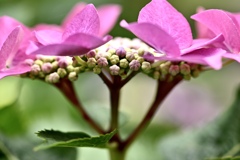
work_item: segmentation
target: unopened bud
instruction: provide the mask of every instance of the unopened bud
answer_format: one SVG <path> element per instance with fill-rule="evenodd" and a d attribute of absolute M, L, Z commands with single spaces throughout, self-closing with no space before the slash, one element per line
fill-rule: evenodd
<path fill-rule="evenodd" d="M 127 68 L 129 64 L 128 60 L 126 59 L 121 59 L 120 62 L 120 67 L 123 68 Z"/>
<path fill-rule="evenodd" d="M 91 68 L 95 67 L 96 66 L 96 62 L 97 62 L 95 58 L 89 58 L 87 62 L 88 67 Z"/>
<path fill-rule="evenodd" d="M 153 76 L 154 79 L 159 79 L 161 75 L 159 71 L 154 71 Z"/>
<path fill-rule="evenodd" d="M 178 65 L 171 65 L 169 69 L 169 73 L 173 76 L 176 76 L 180 71 L 180 69 Z"/>
<path fill-rule="evenodd" d="M 112 55 L 110 58 L 110 60 L 111 64 L 115 64 L 119 63 L 119 57 L 116 55 Z"/>
<path fill-rule="evenodd" d="M 98 66 L 101 67 L 106 67 L 108 64 L 108 62 L 106 58 L 104 57 L 100 57 L 97 61 Z"/>
<path fill-rule="evenodd" d="M 55 70 L 58 68 L 59 68 L 58 63 L 57 61 L 54 61 L 50 64 L 52 64 L 52 69 Z"/>
<path fill-rule="evenodd" d="M 111 48 L 107 50 L 108 54 L 109 52 L 111 56 L 112 55 L 116 53 L 116 50 L 112 48 Z"/>
<path fill-rule="evenodd" d="M 168 62 L 160 64 L 160 70 L 163 75 L 169 74 L 168 73 L 170 67 L 171 63 L 170 61 L 170 63 Z"/>
<path fill-rule="evenodd" d="M 41 68 L 44 73 L 50 73 L 52 69 L 52 64 L 49 62 L 42 64 Z"/>
<path fill-rule="evenodd" d="M 119 47 L 116 51 L 116 55 L 118 55 L 120 57 L 125 57 L 126 55 L 126 51 L 123 47 Z"/>
<path fill-rule="evenodd" d="M 91 58 L 96 56 L 96 52 L 94 50 L 90 50 L 92 51 L 89 51 L 86 55 L 87 58 Z"/>
<path fill-rule="evenodd" d="M 77 80 L 78 76 L 76 72 L 70 72 L 68 76 L 68 78 L 70 81 L 74 81 Z"/>
<path fill-rule="evenodd" d="M 192 77 L 195 78 L 199 76 L 200 72 L 199 70 L 195 70 L 193 71 L 192 72 Z"/>
<path fill-rule="evenodd" d="M 31 72 L 30 70 L 31 74 L 36 75 L 38 75 L 41 70 L 40 66 L 36 64 L 35 64 L 31 66 Z"/>
<path fill-rule="evenodd" d="M 131 61 L 135 58 L 134 53 L 130 52 L 127 52 L 126 55 L 126 59 L 129 61 Z"/>
<path fill-rule="evenodd" d="M 58 64 L 60 68 L 66 68 L 67 67 L 69 63 L 68 62 L 65 58 L 61 58 L 58 60 Z"/>
<path fill-rule="evenodd" d="M 153 63 L 155 59 L 154 55 L 152 53 L 145 51 L 147 52 L 144 52 L 143 56 L 145 60 L 151 63 Z"/>
<path fill-rule="evenodd" d="M 101 72 L 101 68 L 97 66 L 96 65 L 93 69 L 93 72 L 96 74 L 100 74 Z"/>
<path fill-rule="evenodd" d="M 55 72 L 53 73 L 52 73 L 47 76 L 46 76 L 45 80 L 47 81 L 45 82 L 51 83 L 55 83 L 59 82 L 60 76 Z"/>
<path fill-rule="evenodd" d="M 60 77 L 62 78 L 66 76 L 67 75 L 67 71 L 66 70 L 62 68 L 58 68 L 57 72 Z"/>
<path fill-rule="evenodd" d="M 191 70 L 189 65 L 184 63 L 185 64 L 180 64 L 180 73 L 184 75 L 189 75 L 191 71 Z"/>
<path fill-rule="evenodd" d="M 42 61 L 38 59 L 36 60 L 35 60 L 34 64 L 36 64 L 40 66 L 43 64 L 43 61 Z"/>
<path fill-rule="evenodd" d="M 68 65 L 67 68 L 68 73 L 69 72 L 73 72 L 74 71 L 74 67 L 72 65 Z"/>
<path fill-rule="evenodd" d="M 144 72 L 148 73 L 151 69 L 151 64 L 148 62 L 143 62 L 141 68 Z"/>
<path fill-rule="evenodd" d="M 118 75 L 120 70 L 120 67 L 116 65 L 113 65 L 109 67 L 110 71 L 110 74 L 114 75 Z"/>
<path fill-rule="evenodd" d="M 138 71 L 141 65 L 139 61 L 135 60 L 132 60 L 129 64 L 130 69 L 134 71 Z"/>
<path fill-rule="evenodd" d="M 27 59 L 23 62 L 26 64 L 30 66 L 32 66 L 34 63 L 35 62 L 31 59 Z"/>

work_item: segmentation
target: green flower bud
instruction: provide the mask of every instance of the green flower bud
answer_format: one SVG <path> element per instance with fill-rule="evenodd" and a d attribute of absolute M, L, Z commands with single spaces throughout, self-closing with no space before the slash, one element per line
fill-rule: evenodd
<path fill-rule="evenodd" d="M 168 73 L 169 69 L 171 64 L 171 62 L 166 62 L 161 64 L 160 65 L 160 70 L 163 75 L 169 74 Z"/>
<path fill-rule="evenodd" d="M 91 68 L 95 67 L 97 62 L 95 58 L 89 58 L 87 62 L 88 67 Z"/>
<path fill-rule="evenodd" d="M 121 59 L 120 62 L 120 67 L 123 68 L 127 68 L 129 64 L 128 60 L 126 59 Z"/>
<path fill-rule="evenodd" d="M 60 77 L 62 78 L 66 76 L 67 75 L 67 71 L 66 70 L 62 68 L 58 68 L 57 72 Z"/>
<path fill-rule="evenodd" d="M 151 71 L 151 64 L 148 62 L 143 62 L 141 68 L 143 71 L 143 72 L 148 73 Z"/>
<path fill-rule="evenodd" d="M 38 59 L 36 60 L 35 60 L 34 64 L 36 64 L 40 66 L 43 64 L 43 61 L 42 61 Z"/>
<path fill-rule="evenodd" d="M 100 74 L 101 72 L 101 68 L 97 66 L 96 65 L 93 69 L 93 72 L 96 74 Z"/>
<path fill-rule="evenodd" d="M 110 58 L 110 60 L 111 64 L 115 64 L 119 63 L 119 57 L 116 55 L 112 55 Z"/>
<path fill-rule="evenodd" d="M 191 74 L 193 78 L 195 78 L 199 76 L 200 72 L 199 70 L 194 70 L 194 72 L 193 70 Z"/>
<path fill-rule="evenodd" d="M 116 65 L 113 65 L 109 67 L 110 71 L 110 74 L 113 75 L 118 75 L 120 70 L 120 67 Z"/>
<path fill-rule="evenodd" d="M 58 62 L 56 61 L 54 61 L 50 64 L 52 64 L 52 69 L 55 70 L 59 67 L 58 64 Z"/>
<path fill-rule="evenodd" d="M 74 71 L 74 67 L 72 65 L 68 65 L 67 68 L 68 73 L 69 72 L 73 72 Z"/>
<path fill-rule="evenodd" d="M 116 53 L 116 50 L 112 48 L 110 48 L 110 50 L 109 48 L 107 52 L 111 54 L 109 55 L 112 55 Z"/>
<path fill-rule="evenodd" d="M 161 75 L 159 71 L 154 71 L 153 76 L 154 79 L 159 79 Z"/>
<path fill-rule="evenodd" d="M 39 77 L 41 78 L 45 78 L 45 75 L 41 70 L 38 74 Z"/>
<path fill-rule="evenodd" d="M 76 81 L 78 78 L 78 76 L 76 72 L 70 72 L 68 76 L 68 79 L 71 81 Z"/>

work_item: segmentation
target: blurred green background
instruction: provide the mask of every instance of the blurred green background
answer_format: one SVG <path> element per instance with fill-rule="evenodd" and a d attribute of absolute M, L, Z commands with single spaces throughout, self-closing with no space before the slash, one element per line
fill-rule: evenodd
<path fill-rule="evenodd" d="M 219 71 L 209 71 L 201 74 L 199 78 L 193 79 L 189 82 L 183 82 L 175 88 L 163 104 L 161 108 L 156 115 L 153 122 L 136 143 L 132 146 L 128 155 L 128 160 L 139 160 L 152 159 L 160 159 L 155 146 L 165 134 L 174 131 L 204 124 L 220 113 L 233 102 L 236 87 L 240 84 L 239 64 L 235 63 L 225 67 Z M 7 135 L 15 136 L 22 134 L 37 139 L 34 133 L 45 128 L 50 129 L 58 129 L 64 131 L 84 131 L 94 135 L 95 134 L 79 116 L 75 111 L 67 100 L 52 86 L 37 80 L 23 79 L 15 77 L 8 77 L 0 80 L 0 133 Z M 29 26 L 33 26 L 40 23 L 60 24 L 66 15 L 76 3 L 81 2 L 76 0 L 7 0 L 0 0 L 0 15 L 9 15 Z M 124 134 L 129 133 L 134 125 L 141 119 L 150 103 L 155 92 L 155 81 L 141 74 L 137 76 L 123 89 L 121 103 L 121 111 L 129 115 L 127 119 L 128 123 L 123 125 Z M 104 126 L 108 118 L 107 109 L 109 105 L 108 91 L 99 77 L 90 73 L 84 73 L 79 76 L 79 80 L 75 84 L 76 88 L 81 99 L 86 106 L 93 106 L 87 108 L 97 120 L 102 120 Z M 235 12 L 240 11 L 238 0 L 222 1 L 224 0 L 184 0 L 180 1 L 168 0 L 172 5 L 185 15 L 189 21 L 195 34 L 193 21 L 189 19 L 190 15 L 194 14 L 198 6 L 202 6 L 207 9 L 212 8 L 217 8 Z M 119 20 L 124 19 L 130 22 L 136 21 L 139 10 L 150 1 L 148 0 L 87 0 L 85 2 L 92 3 L 98 6 L 104 4 L 113 3 L 120 4 L 123 10 Z M 95 157 L 101 156 L 103 160 L 108 158 L 107 151 L 98 149 L 84 148 L 79 150 L 78 157 L 85 160 L 91 160 Z M 116 36 L 132 37 L 134 36 L 117 25 L 109 34 Z"/>

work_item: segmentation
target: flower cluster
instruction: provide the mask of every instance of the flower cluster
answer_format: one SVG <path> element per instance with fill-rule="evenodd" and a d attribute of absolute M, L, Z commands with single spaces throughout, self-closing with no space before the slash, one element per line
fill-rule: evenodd
<path fill-rule="evenodd" d="M 22 75 L 34 78 L 44 79 L 48 82 L 55 83 L 61 79 L 67 77 L 71 80 L 76 80 L 79 72 L 90 71 L 99 74 L 104 71 L 108 71 L 110 75 L 119 75 L 124 79 L 132 72 L 142 72 L 156 79 L 164 79 L 179 75 L 186 79 L 197 76 L 203 65 L 215 69 L 220 69 L 222 66 L 222 58 L 229 58 L 240 62 L 239 53 L 240 40 L 239 21 L 238 14 L 234 14 L 220 10 L 202 10 L 191 17 L 198 22 L 199 38 L 193 40 L 191 29 L 185 17 L 165 0 L 152 0 L 150 3 L 143 7 L 139 14 L 137 22 L 128 24 L 125 20 L 121 21 L 120 25 L 135 34 L 140 40 L 131 40 L 124 38 L 116 38 L 112 39 L 111 35 L 106 35 L 114 25 L 120 13 L 121 9 L 118 5 L 108 5 L 100 7 L 96 9 L 93 4 L 88 4 L 80 3 L 72 10 L 60 26 L 44 24 L 39 24 L 32 28 L 27 27 L 10 17 L 4 16 L 0 18 L 1 33 L 0 42 L 0 78 L 13 75 Z"/>
<path fill-rule="evenodd" d="M 169 81 L 175 76 L 180 76 L 185 79 L 189 79 L 192 77 L 197 77 L 201 69 L 201 65 L 195 64 L 190 64 L 186 62 L 181 62 L 159 61 L 155 62 L 152 59 L 146 58 L 146 56 L 155 54 L 154 49 L 148 46 L 144 43 L 137 39 L 129 40 L 131 39 L 118 37 L 113 39 L 107 43 L 96 49 L 94 49 L 81 56 L 74 57 L 66 56 L 61 57 L 57 56 L 49 56 L 39 55 L 32 59 L 27 59 L 25 62 L 31 66 L 31 71 L 21 75 L 23 77 L 29 77 L 33 79 L 42 79 L 49 83 L 55 83 L 59 82 L 61 78 L 67 78 L 71 81 L 77 80 L 78 74 L 84 72 L 92 72 L 96 74 L 100 74 L 102 72 L 108 72 L 112 76 L 118 75 L 123 79 L 127 78 L 131 73 L 136 72 L 134 73 L 142 72 L 155 79 L 166 80 L 167 77 Z"/>

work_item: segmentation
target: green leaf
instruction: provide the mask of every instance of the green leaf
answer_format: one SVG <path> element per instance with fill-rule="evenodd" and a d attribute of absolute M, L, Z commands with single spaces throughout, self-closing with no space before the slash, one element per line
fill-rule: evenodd
<path fill-rule="evenodd" d="M 20 137 L 8 137 L 1 135 L 0 136 L 0 159 L 3 160 L 66 160 L 76 160 L 77 158 L 77 150 L 74 148 L 60 148 L 58 147 L 43 151 L 35 152 L 34 153 L 33 148 L 36 144 L 37 143 L 33 140 L 22 136 Z"/>
<path fill-rule="evenodd" d="M 98 136 L 99 137 L 91 137 L 86 134 L 82 132 L 68 132 L 64 133 L 59 131 L 49 130 L 43 130 L 45 131 L 40 131 L 37 135 L 45 139 L 46 141 L 47 142 L 34 148 L 34 150 L 38 150 L 47 149 L 53 147 L 93 147 L 102 148 L 107 147 L 107 144 L 108 142 L 113 136 L 116 132 L 116 130 L 113 131 L 107 134 Z"/>
<path fill-rule="evenodd" d="M 239 117 L 240 109 L 240 88 L 237 93 L 236 99 L 232 106 L 226 111 L 221 115 L 207 125 L 200 128 L 196 128 L 187 131 L 183 131 L 167 137 L 159 143 L 159 147 L 160 153 L 164 160 L 175 160 L 177 156 L 179 160 L 202 160 L 207 158 L 212 159 L 209 157 L 216 157 L 215 160 L 232 159 L 230 160 L 237 158 L 240 154 L 240 115 Z"/>

